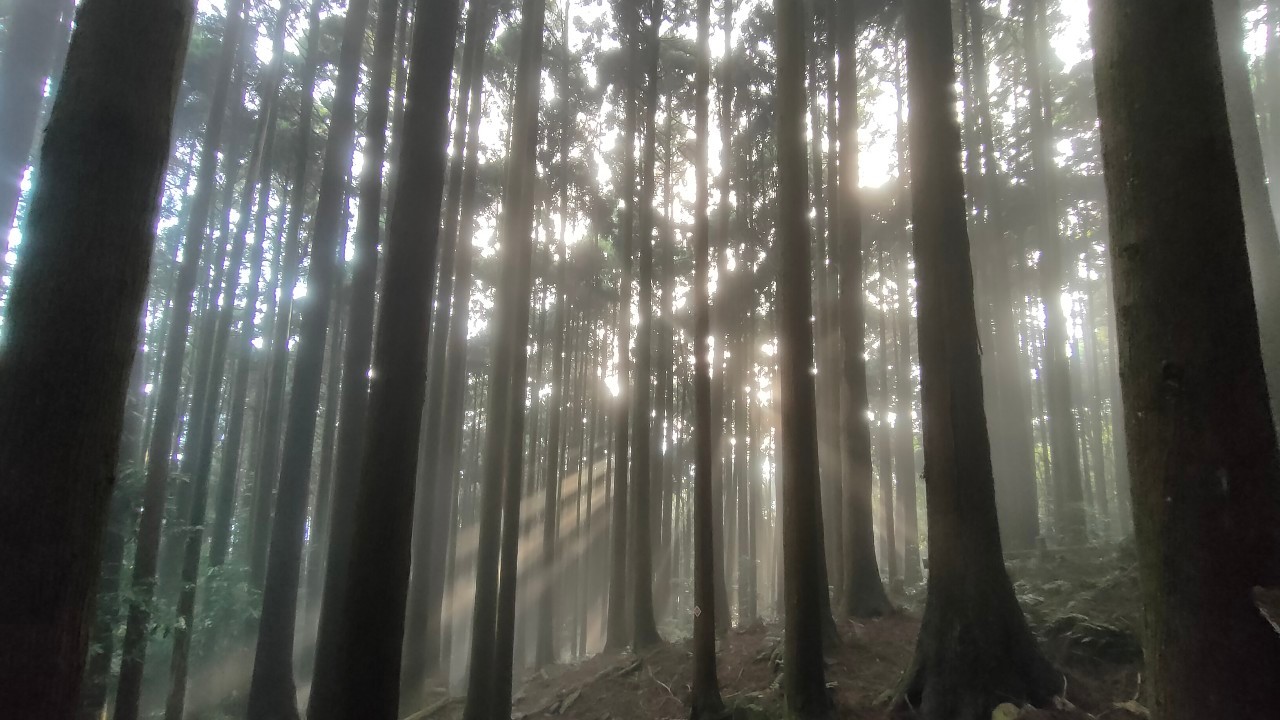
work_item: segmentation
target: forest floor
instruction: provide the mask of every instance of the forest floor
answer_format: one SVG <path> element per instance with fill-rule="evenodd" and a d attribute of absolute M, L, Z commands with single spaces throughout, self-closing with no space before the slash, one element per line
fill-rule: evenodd
<path fill-rule="evenodd" d="M 1065 700 L 1045 709 L 1003 707 L 993 718 L 1124 719 L 1146 717 L 1136 700 L 1141 680 L 1141 649 L 1137 633 L 1141 612 L 1132 546 L 1039 552 L 1008 563 L 1022 607 L 1046 654 L 1066 676 Z M 575 663 L 547 667 L 528 677 L 517 695 L 512 717 L 528 720 L 636 720 L 688 718 L 692 654 L 687 638 L 639 654 L 600 654 Z M 838 623 L 842 642 L 827 652 L 827 677 L 841 718 L 864 720 L 886 718 L 889 698 L 912 657 L 923 608 L 923 588 L 917 588 L 896 599 L 901 611 L 885 618 Z M 718 643 L 718 666 L 722 697 L 738 719 L 783 718 L 781 681 L 781 626 L 775 622 L 760 622 L 732 630 Z M 411 716 L 411 720 L 454 720 L 462 714 L 461 698 L 444 699 Z"/>

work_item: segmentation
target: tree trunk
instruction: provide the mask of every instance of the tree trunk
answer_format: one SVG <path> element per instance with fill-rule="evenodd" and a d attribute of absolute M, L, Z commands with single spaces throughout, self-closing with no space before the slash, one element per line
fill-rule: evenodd
<path fill-rule="evenodd" d="M 8 300 L 6 338 L 0 357 L 0 427 L 0 469 L 0 575 L 6 582 L 0 640 L 0 707 L 17 717 L 59 720 L 75 716 L 83 674 L 103 532 L 116 466 L 129 374 L 138 346 L 138 317 L 143 305 L 174 111 L 193 12 L 191 3 L 159 0 L 128 8 L 100 0 L 87 0 L 81 5 L 62 83 L 55 99 L 40 156 L 41 183 L 35 189 L 25 226 L 26 242 Z"/>
<path fill-rule="evenodd" d="M 820 583 L 819 566 L 823 563 L 816 518 L 821 512 L 817 449 L 816 397 L 813 374 L 813 332 L 811 324 L 811 264 L 807 211 L 806 150 L 804 136 L 804 77 L 805 47 L 801 5 L 789 0 L 775 0 L 777 63 L 776 83 L 778 162 L 778 234 L 774 250 L 777 255 L 778 393 L 781 469 L 785 479 L 783 522 L 785 561 L 785 593 L 784 684 L 788 712 L 799 718 L 828 718 L 835 713 L 825 682 L 820 595 L 828 593 Z"/>
<path fill-rule="evenodd" d="M 632 569 L 632 644 L 637 653 L 661 642 L 654 613 L 651 501 L 652 420 L 651 415 L 652 403 L 654 299 L 653 288 L 653 248 L 656 147 L 656 115 L 658 100 L 660 26 L 663 12 L 663 0 L 653 0 L 649 7 L 649 23 L 643 30 L 647 80 L 641 102 L 645 114 L 644 125 L 646 129 L 641 162 L 641 186 L 637 206 L 638 225 L 637 240 L 639 268 L 639 318 L 636 329 L 635 370 L 633 375 L 632 430 L 632 456 L 630 481 L 632 497 L 631 537 Z"/>
<path fill-rule="evenodd" d="M 398 717 L 403 633 L 408 582 L 419 433 L 424 395 L 431 292 L 430 269 L 438 245 L 442 194 L 445 176 L 448 103 L 458 12 L 458 0 L 417 0 L 415 17 L 425 20 L 414 24 L 404 123 L 405 129 L 394 196 L 423 200 L 395 203 L 388 225 L 386 273 L 375 340 L 364 445 L 344 592 L 335 644 L 336 658 L 331 688 L 323 694 L 324 707 L 317 707 L 314 692 L 309 717 L 394 719 Z M 394 35 L 395 2 L 383 2 L 378 11 L 392 15 L 389 31 L 379 22 L 379 39 L 390 43 Z M 379 58 L 375 83 L 390 78 L 381 64 L 389 55 Z"/>
<path fill-rule="evenodd" d="M 709 123 L 708 95 L 710 79 L 710 0 L 696 0 L 697 41 L 695 83 L 695 199 L 693 241 L 694 278 L 693 293 L 694 337 L 694 414 L 693 433 L 695 443 L 693 505 L 693 584 L 694 588 L 693 627 L 693 672 L 690 703 L 692 720 L 706 720 L 720 717 L 725 711 L 719 688 L 716 663 L 716 609 L 713 566 L 717 563 L 712 534 L 713 514 L 711 477 L 715 439 L 711 432 L 712 424 L 710 346 L 710 313 L 709 286 L 710 265 L 707 167 Z"/>
<path fill-rule="evenodd" d="M 368 90 L 368 102 L 359 193 L 359 205 L 345 347 L 341 367 L 341 393 L 337 453 L 329 516 L 318 521 L 327 524 L 327 536 L 320 536 L 318 541 L 324 543 L 324 579 L 316 639 L 315 665 L 308 708 L 309 720 L 325 720 L 338 717 L 329 712 L 338 710 L 338 701 L 327 694 L 342 687 L 336 673 L 345 650 L 336 643 L 346 614 L 343 604 L 360 477 L 370 379 L 378 257 L 384 205 L 383 180 L 391 78 L 400 0 L 378 0 L 372 64 Z M 397 174 L 397 182 L 403 182 L 404 173 Z M 417 329 L 405 329 L 407 336 Z"/>
<path fill-rule="evenodd" d="M 868 415 L 869 405 L 865 356 L 864 245 L 858 183 L 859 172 L 856 49 L 856 30 L 851 12 L 846 8 L 837 18 L 838 48 L 837 92 L 839 99 L 839 190 L 836 197 L 839 204 L 839 327 L 842 350 L 840 392 L 841 425 L 840 442 L 843 471 L 843 582 L 844 614 L 849 617 L 877 617 L 890 612 L 892 608 L 884 589 L 875 556 L 872 498 L 872 445 Z"/>
<path fill-rule="evenodd" d="M 303 299 L 297 357 L 284 432 L 276 505 L 272 522 L 262 608 L 248 706 L 249 720 L 288 720 L 297 716 L 292 664 L 298 588 L 312 450 L 332 297 L 335 290 L 339 236 L 342 232 L 346 179 L 349 174 L 354 143 L 354 106 L 370 0 L 351 0 L 346 15 L 311 246 L 307 296 Z"/>
<path fill-rule="evenodd" d="M 913 237 L 916 263 L 924 443 L 930 548 L 927 603 L 914 659 L 899 688 L 893 705 L 896 716 L 914 713 L 925 720 L 988 720 L 994 707 L 1003 702 L 1045 704 L 1062 689 L 1061 677 L 1040 653 L 1019 608 L 1002 559 L 985 414 L 960 155 L 959 129 L 954 113 L 954 61 L 949 4 L 943 0 L 907 0 L 905 11 L 909 83 Z"/>
<path fill-rule="evenodd" d="M 509 717 L 511 707 L 511 676 L 516 570 L 520 507 L 521 451 L 532 280 L 533 222 L 539 99 L 545 7 L 545 0 L 525 0 L 522 6 L 518 65 L 513 108 L 511 144 L 504 187 L 501 232 L 503 251 L 501 278 L 496 290 L 491 336 L 494 342 L 488 397 L 487 429 L 484 449 L 483 490 L 469 682 L 463 717 L 467 720 L 486 720 Z M 499 553 L 501 549 L 502 583 L 499 587 Z"/>
<path fill-rule="evenodd" d="M 1280 685 L 1255 679 L 1280 676 L 1280 638 L 1255 606 L 1253 589 L 1280 587 L 1280 485 L 1276 483 L 1277 443 L 1267 395 L 1240 186 L 1235 168 L 1227 98 L 1210 2 L 1094 2 L 1092 20 L 1103 160 L 1111 215 L 1111 255 L 1118 322 L 1119 358 L 1143 604 L 1147 707 L 1162 720 L 1216 717 L 1263 717 L 1280 705 Z"/>
<path fill-rule="evenodd" d="M 312 123 L 315 102 L 314 93 L 320 54 L 320 14 L 324 0 L 313 0 L 308 19 L 307 46 L 298 85 L 303 89 L 297 124 L 300 131 L 295 153 L 294 185 L 291 190 L 288 217 L 284 237 L 279 299 L 268 351 L 269 365 L 267 372 L 264 408 L 261 412 L 258 436 L 263 439 L 255 469 L 252 512 L 248 529 L 250 553 L 250 586 L 261 590 L 264 584 L 272 519 L 272 501 L 279 473 L 283 413 L 289 361 L 289 342 L 293 320 L 293 296 L 298 277 L 301 249 L 301 226 L 310 191 L 308 180 L 311 151 Z"/>
<path fill-rule="evenodd" d="M 630 450 L 629 438 L 632 377 L 630 366 L 630 324 L 632 289 L 632 238 L 635 222 L 635 143 L 637 131 L 636 95 L 639 23 L 639 2 L 623 0 L 616 7 L 616 20 L 624 47 L 622 90 L 623 97 L 622 166 L 619 192 L 622 203 L 615 247 L 621 270 L 618 287 L 617 334 L 617 393 L 613 433 L 612 533 L 607 620 L 606 652 L 622 652 L 630 643 L 627 607 L 628 477 Z"/>

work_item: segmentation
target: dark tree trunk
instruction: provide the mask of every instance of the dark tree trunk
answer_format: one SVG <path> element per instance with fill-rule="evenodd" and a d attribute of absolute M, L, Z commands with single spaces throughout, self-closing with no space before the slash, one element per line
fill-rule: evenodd
<path fill-rule="evenodd" d="M 248 530 L 250 553 L 250 585 L 256 589 L 263 589 L 272 521 L 272 504 L 280 468 L 280 456 L 283 431 L 282 423 L 289 362 L 289 340 L 294 319 L 293 296 L 298 277 L 301 252 L 301 227 L 310 192 L 309 173 L 316 78 L 320 57 L 320 15 L 324 0 L 313 0 L 308 17 L 307 45 L 299 82 L 302 92 L 297 125 L 299 132 L 295 153 L 293 179 L 283 245 L 283 257 L 279 287 L 279 299 L 268 349 L 269 365 L 267 370 L 264 407 L 259 418 L 259 436 L 263 441 L 255 467 L 252 511 Z"/>
<path fill-rule="evenodd" d="M 695 199 L 693 241 L 694 278 L 693 297 L 694 331 L 694 408 L 693 431 L 695 443 L 693 505 L 694 518 L 693 527 L 693 669 L 690 717 L 694 720 L 718 719 L 725 711 L 719 688 L 716 663 L 716 609 L 713 566 L 718 562 L 714 549 L 712 526 L 714 522 L 711 479 L 715 439 L 711 433 L 712 425 L 710 347 L 710 302 L 708 290 L 710 271 L 709 228 L 709 195 L 707 179 L 709 118 L 710 50 L 710 0 L 698 0 L 696 6 L 697 40 L 695 84 Z"/>
<path fill-rule="evenodd" d="M 70 24 L 75 0 L 29 0 L 13 3 L 5 24 L 4 61 L 0 65 L 0 228 L 4 233 L 4 240 L 0 244 L 0 277 L 4 274 L 4 253 L 8 245 L 8 232 L 13 226 L 21 191 L 21 184 L 30 158 L 44 99 L 47 79 L 62 69 L 54 66 L 62 42 L 66 41 L 66 26 Z"/>
<path fill-rule="evenodd" d="M 839 183 L 838 187 L 839 221 L 836 229 L 839 236 L 839 327 L 842 350 L 840 371 L 841 449 L 843 472 L 843 588 L 844 614 L 849 617 L 876 617 L 890 612 L 892 608 L 882 582 L 875 555 L 872 498 L 872 444 L 868 413 L 869 405 L 865 353 L 864 246 L 858 180 L 859 175 L 856 49 L 856 30 L 851 11 L 845 9 L 837 15 L 838 55 L 837 92 L 839 99 Z"/>
<path fill-rule="evenodd" d="M 327 536 L 320 535 L 318 541 L 325 544 L 323 563 L 324 578 L 316 640 L 315 665 L 307 714 L 310 720 L 337 718 L 338 702 L 328 694 L 341 688 L 337 674 L 341 655 L 347 652 L 336 643 L 346 614 L 343 607 L 349 552 L 362 464 L 361 455 L 369 390 L 379 243 L 382 230 L 383 174 L 396 29 L 401 0 L 378 0 L 372 65 L 368 89 L 368 102 L 359 193 L 359 205 L 345 346 L 341 367 L 341 401 L 329 517 L 318 517 L 318 522 L 327 524 Z M 336 396 L 328 401 L 338 403 Z"/>
<path fill-rule="evenodd" d="M 545 8 L 545 0 L 525 0 L 522 6 L 518 65 L 513 106 L 511 146 L 504 188 L 501 233 L 503 248 L 501 279 L 497 286 L 491 336 L 494 340 L 488 397 L 487 429 L 484 450 L 483 491 L 469 680 L 464 716 L 468 720 L 486 720 L 510 717 L 515 588 L 521 490 L 521 449 L 532 282 L 533 222 L 539 99 Z M 501 549 L 502 582 L 499 588 L 499 553 Z"/>
<path fill-rule="evenodd" d="M 353 0 L 347 7 L 334 98 L 311 242 L 308 293 L 303 302 L 296 363 L 284 432 L 275 513 L 272 521 L 262 608 L 248 706 L 249 720 L 289 720 L 298 716 L 292 664 L 297 601 L 309 479 L 326 338 L 337 270 L 337 251 L 344 224 L 342 214 L 354 142 L 354 106 L 359 77 L 369 0 Z"/>
<path fill-rule="evenodd" d="M 75 717 L 93 614 L 93 593 L 110 495 L 113 486 L 130 370 L 138 347 L 138 318 L 143 306 L 172 121 L 193 12 L 191 3 L 161 0 L 125 7 L 101 0 L 86 0 L 80 7 L 62 82 L 53 106 L 40 155 L 40 177 L 25 224 L 26 241 L 8 299 L 6 337 L 0 357 L 0 469 L 0 574 L 6 585 L 0 604 L 5 622 L 0 628 L 0 706 L 15 717 L 60 720 Z"/>
<path fill-rule="evenodd" d="M 649 23 L 643 30 L 647 81 L 641 102 L 645 114 L 644 123 L 646 130 L 641 159 L 641 186 L 637 204 L 638 229 L 637 236 L 639 289 L 638 294 L 639 318 L 636 329 L 635 370 L 633 377 L 631 487 L 632 499 L 631 544 L 633 594 L 631 599 L 633 647 L 639 652 L 661 642 L 654 613 L 651 501 L 652 420 L 651 415 L 652 403 L 654 298 L 653 291 L 653 247 L 656 147 L 656 114 L 658 102 L 658 81 L 660 29 L 663 10 L 663 0 L 654 0 L 649 6 Z"/>
<path fill-rule="evenodd" d="M 912 712 L 926 720 L 986 720 L 1001 702 L 1045 704 L 1062 688 L 1061 677 L 1040 653 L 1019 608 L 1002 559 L 985 414 L 960 155 L 959 129 L 954 113 L 954 70 L 950 5 L 944 0 L 907 0 L 905 12 L 909 82 L 913 236 L 916 262 L 924 442 L 930 549 L 927 603 L 914 659 L 899 688 L 893 711 L 904 716 Z"/>
<path fill-rule="evenodd" d="M 1209 2 L 1095 1 L 1092 16 L 1102 149 L 1109 206 L 1121 378 L 1143 603 L 1147 707 L 1162 720 L 1217 717 L 1263 717 L 1280 705 L 1280 684 L 1256 680 L 1280 676 L 1280 638 L 1254 604 L 1254 587 L 1280 587 L 1280 461 L 1267 394 L 1244 219 L 1212 7 Z"/>
<path fill-rule="evenodd" d="M 448 101 L 458 14 L 458 0 L 418 0 L 414 17 L 425 20 L 414 24 L 404 123 L 405 134 L 398 161 L 395 196 L 422 200 L 396 203 L 389 220 L 386 271 L 374 349 L 364 447 L 345 584 L 336 641 L 332 685 L 323 695 L 324 707 L 316 707 L 317 695 L 313 693 L 309 715 L 346 719 L 367 718 L 390 720 L 398 717 L 403 633 L 408 583 L 419 432 L 425 391 L 426 357 L 432 289 L 429 272 L 438 245 L 443 184 L 445 178 Z M 380 41 L 394 36 L 394 16 L 388 30 L 380 26 Z M 379 10 L 395 16 L 395 2 L 383 2 Z"/>
<path fill-rule="evenodd" d="M 712 566 L 716 611 L 715 617 L 717 636 L 724 636 L 730 628 L 732 619 L 728 599 L 726 572 L 728 559 L 725 553 L 724 524 L 724 507 L 725 485 L 723 481 L 726 451 L 728 444 L 724 429 L 725 364 L 723 360 L 726 335 L 724 329 L 727 306 L 725 288 L 719 288 L 716 303 L 710 306 L 709 331 L 715 339 L 712 351 L 711 421 L 710 432 L 713 438 L 711 476 L 713 513 L 712 534 L 717 561 Z M 734 123 L 734 87 L 730 70 L 732 17 L 737 0 L 725 0 L 722 9 L 723 58 L 719 67 L 718 83 L 721 143 L 721 148 L 731 148 Z M 710 257 L 722 258 L 730 243 L 730 162 L 723 162 L 718 180 L 719 199 L 714 227 L 715 235 L 710 241 Z M 717 271 L 724 269 L 723 259 L 717 259 Z"/>
<path fill-rule="evenodd" d="M 437 289 L 432 344 L 428 358 L 428 382 L 424 432 L 426 441 L 420 449 L 419 492 L 416 498 L 413 571 L 410 576 L 409 609 L 406 620 L 407 642 L 402 670 L 407 702 L 414 702 L 426 679 L 440 668 L 442 612 L 449 531 L 447 513 L 457 486 L 456 445 L 463 419 L 461 412 L 466 380 L 465 368 L 452 369 L 452 327 L 459 321 L 465 329 L 470 317 L 471 264 L 470 231 L 475 202 L 474 160 L 478 144 L 477 136 L 482 112 L 483 69 L 487 40 L 495 19 L 494 2 L 477 0 L 468 6 L 454 135 L 458 148 L 450 167 L 448 201 L 440 247 L 440 285 Z M 448 471 L 444 461 L 444 442 L 451 442 Z M 446 291 L 452 296 L 441 299 Z"/>
<path fill-rule="evenodd" d="M 622 202 L 615 245 L 621 271 L 618 285 L 617 334 L 617 395 L 613 420 L 613 474 L 611 516 L 611 550 L 605 652 L 621 652 L 630 644 L 629 616 L 627 612 L 628 476 L 630 457 L 629 433 L 632 380 L 630 357 L 632 278 L 632 239 L 635 223 L 635 144 L 637 132 L 637 110 L 636 93 L 638 57 L 639 3 L 635 0 L 620 0 L 615 7 L 616 21 L 624 48 L 622 91 L 623 114 L 620 191 Z"/>
<path fill-rule="evenodd" d="M 192 304 L 215 189 L 219 154 L 237 48 L 243 31 L 242 0 L 236 0 L 228 12 L 208 119 L 206 123 L 191 210 L 184 233 L 183 257 L 175 281 L 156 411 L 148 455 L 142 509 L 136 545 L 127 622 L 114 716 L 123 720 L 137 720 L 155 583 L 162 522 L 180 399 Z"/>
<path fill-rule="evenodd" d="M 1263 350 L 1263 364 L 1267 377 L 1273 418 L 1280 410 L 1280 238 L 1278 234 L 1263 161 L 1264 155 L 1258 128 L 1246 57 L 1243 52 L 1242 21 L 1239 0 L 1214 0 L 1214 10 L 1228 112 L 1243 211 L 1258 327 Z"/>
<path fill-rule="evenodd" d="M 826 595 L 818 567 L 823 564 L 820 534 L 815 531 L 821 511 L 818 464 L 816 398 L 813 374 L 813 332 L 811 324 L 811 260 L 807 210 L 808 186 L 804 129 L 804 87 L 805 39 L 801 5 L 789 0 L 774 0 L 777 21 L 776 136 L 778 144 L 778 234 L 774 250 L 777 257 L 778 395 L 781 471 L 785 479 L 783 513 L 785 564 L 785 592 L 784 685 L 788 711 L 798 718 L 828 718 L 835 712 L 825 684 L 821 595 Z"/>

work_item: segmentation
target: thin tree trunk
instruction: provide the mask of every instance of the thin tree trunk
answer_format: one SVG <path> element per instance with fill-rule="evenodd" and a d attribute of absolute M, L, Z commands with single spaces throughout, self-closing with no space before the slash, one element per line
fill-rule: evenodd
<path fill-rule="evenodd" d="M 511 675 L 521 476 L 519 440 L 522 436 L 532 275 L 534 193 L 538 128 L 538 88 L 541 75 L 545 1 L 527 0 L 522 4 L 519 55 L 512 116 L 513 124 L 507 176 L 504 186 L 501 234 L 503 245 L 501 280 L 497 286 L 491 336 L 495 339 L 490 377 L 483 475 L 483 492 L 470 669 L 464 719 L 477 720 L 510 716 Z M 502 556 L 502 583 L 499 587 L 499 550 Z"/>
<path fill-rule="evenodd" d="M 311 707 L 310 716 L 391 720 L 398 717 L 401 652 L 409 574 L 418 442 L 424 397 L 432 283 L 429 271 L 438 246 L 442 191 L 445 177 L 448 102 L 459 6 L 458 0 L 418 0 L 414 17 L 428 21 L 415 22 L 406 101 L 405 126 L 395 196 L 420 200 L 396 203 L 388 224 L 386 276 L 382 291 L 369 391 L 368 419 L 347 571 L 336 648 L 339 652 L 331 692 L 325 692 L 326 708 Z M 394 1 L 382 5 L 379 10 L 394 15 Z M 394 39 L 394 19 L 387 35 Z"/>
<path fill-rule="evenodd" d="M 632 277 L 632 237 L 634 233 L 636 212 L 635 161 L 635 145 L 637 130 L 637 107 L 636 98 L 639 22 L 639 5 L 635 2 L 621 2 L 616 9 L 616 20 L 624 47 L 622 90 L 623 97 L 622 164 L 619 194 L 623 201 L 615 244 L 621 272 L 618 285 L 617 334 L 617 393 L 613 432 L 612 532 L 607 623 L 606 652 L 621 652 L 630 642 L 627 607 L 628 481 L 630 458 L 629 434 L 632 379 L 630 360 Z"/>
<path fill-rule="evenodd" d="M 308 289 L 300 314 L 299 348 L 284 431 L 276 506 L 272 522 L 262 608 L 247 713 L 249 720 L 289 719 L 298 715 L 292 665 L 298 588 L 312 450 L 331 301 L 336 288 L 338 238 L 344 226 L 342 214 L 354 143 L 354 106 L 370 0 L 353 0 L 347 7 L 334 96 L 311 243 Z"/>
<path fill-rule="evenodd" d="M 279 472 L 282 435 L 282 420 L 289 363 L 289 339 L 292 332 L 294 292 L 298 277 L 301 252 L 301 227 L 310 189 L 308 181 L 316 78 L 320 56 L 320 17 L 323 0 L 313 0 L 308 19 L 307 46 L 298 85 L 303 89 L 297 124 L 300 131 L 295 153 L 294 185 L 291 190 L 289 215 L 284 236 L 281 278 L 278 288 L 279 299 L 268 351 L 269 363 L 266 377 L 265 406 L 261 412 L 258 436 L 263 439 L 255 471 L 252 512 L 249 525 L 250 586 L 260 590 L 264 585 L 272 520 L 272 505 Z"/>
<path fill-rule="evenodd" d="M 716 558 L 712 529 L 714 523 L 711 478 L 715 439 L 712 432 L 710 345 L 710 301 L 709 196 L 707 180 L 709 118 L 708 95 L 710 80 L 710 0 L 696 0 L 697 43 L 695 81 L 695 199 L 693 241 L 694 278 L 693 295 L 694 333 L 694 418 L 693 431 L 695 442 L 694 474 L 693 571 L 694 598 L 693 621 L 693 672 L 690 703 L 692 720 L 718 718 L 726 710 L 719 689 L 716 662 L 716 611 L 714 583 Z"/>

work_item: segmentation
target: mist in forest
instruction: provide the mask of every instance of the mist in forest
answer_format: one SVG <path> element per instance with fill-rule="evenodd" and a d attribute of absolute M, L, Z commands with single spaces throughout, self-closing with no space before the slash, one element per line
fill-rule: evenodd
<path fill-rule="evenodd" d="M 0 265 L 0 717 L 60 720 L 759 719 L 1271 718 L 1280 711 L 1280 456 L 1274 419 L 1280 394 L 1280 245 L 1273 174 L 1280 173 L 1280 3 L 1257 0 L 0 0 L 0 226 L 9 228 Z"/>

